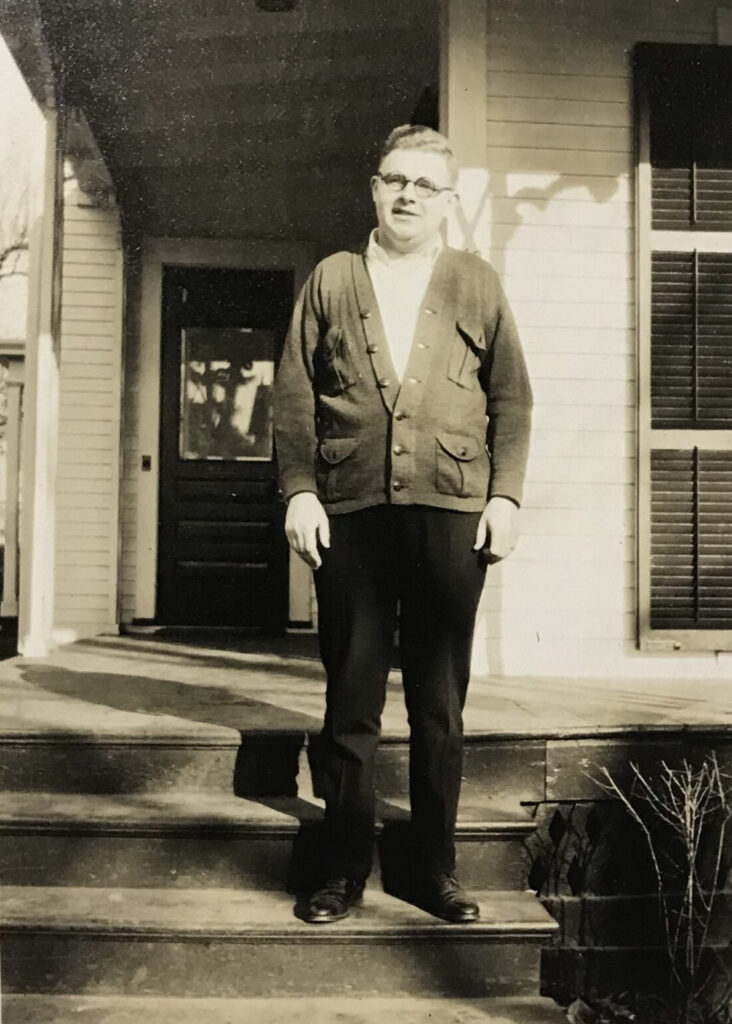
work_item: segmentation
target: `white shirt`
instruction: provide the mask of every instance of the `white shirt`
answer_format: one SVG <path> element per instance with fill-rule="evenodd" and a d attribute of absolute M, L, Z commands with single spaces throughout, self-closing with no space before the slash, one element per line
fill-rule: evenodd
<path fill-rule="evenodd" d="M 435 263 L 443 247 L 442 237 L 438 237 L 434 245 L 424 253 L 414 254 L 390 254 L 377 242 L 377 231 L 373 230 L 370 236 L 366 253 L 366 263 L 379 308 L 386 338 L 395 369 L 400 382 L 404 374 L 413 343 L 420 308 L 430 280 Z"/>

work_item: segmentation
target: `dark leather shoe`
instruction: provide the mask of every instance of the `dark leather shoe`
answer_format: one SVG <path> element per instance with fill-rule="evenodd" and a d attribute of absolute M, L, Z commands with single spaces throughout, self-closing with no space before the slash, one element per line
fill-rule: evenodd
<path fill-rule="evenodd" d="M 465 894 L 457 880 L 452 874 L 445 873 L 427 877 L 422 889 L 421 907 L 436 916 L 450 923 L 466 923 L 473 922 L 479 919 L 480 913 L 479 906 L 475 901 Z"/>
<path fill-rule="evenodd" d="M 348 916 L 351 907 L 361 903 L 364 890 L 364 884 L 347 878 L 335 878 L 327 881 L 324 886 L 313 894 L 309 901 L 304 916 L 306 922 L 315 924 L 335 922 Z"/>

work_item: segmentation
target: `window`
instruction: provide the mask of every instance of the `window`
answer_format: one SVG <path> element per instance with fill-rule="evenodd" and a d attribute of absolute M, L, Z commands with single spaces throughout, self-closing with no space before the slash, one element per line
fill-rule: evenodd
<path fill-rule="evenodd" d="M 639 637 L 643 649 L 732 650 L 732 47 L 642 44 L 635 52 L 638 140 L 637 213 L 638 219 L 639 433 L 638 503 Z"/>

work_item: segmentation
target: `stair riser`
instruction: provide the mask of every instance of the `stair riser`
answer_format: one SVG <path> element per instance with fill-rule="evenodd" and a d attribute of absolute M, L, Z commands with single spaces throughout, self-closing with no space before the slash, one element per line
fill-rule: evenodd
<path fill-rule="evenodd" d="M 212 789 L 242 796 L 293 796 L 310 789 L 310 779 L 297 777 L 306 760 L 300 757 L 305 738 L 293 734 L 283 737 L 245 737 L 240 747 L 173 745 L 160 744 L 58 743 L 36 743 L 0 744 L 0 789 L 12 791 L 42 789 L 47 791 L 119 794 L 171 790 Z M 464 789 L 476 791 L 494 806 L 515 806 L 522 801 L 533 802 L 544 799 L 545 783 L 544 747 L 532 741 L 502 742 L 468 741 L 465 748 Z M 377 791 L 385 800 L 409 793 L 408 743 L 385 743 L 379 751 L 377 766 Z M 316 753 L 312 787 L 319 792 Z"/>
<path fill-rule="evenodd" d="M 511 742 L 472 740 L 467 738 L 464 749 L 463 788 L 477 790 L 490 804 L 515 807 L 522 802 L 536 802 L 544 799 L 545 783 L 545 746 L 542 742 L 522 741 Z M 409 776 L 409 752 L 407 744 L 385 743 L 380 748 L 377 763 L 377 790 L 386 799 L 407 793 Z"/>
<path fill-rule="evenodd" d="M 304 891 L 318 882 L 318 856 L 322 849 L 317 830 L 310 828 L 296 836 L 258 836 L 236 837 L 213 834 L 208 837 L 175 834 L 142 836 L 131 834 L 112 835 L 43 833 L 3 835 L 0 844 L 0 885 L 16 885 L 195 888 L 202 887 Z M 488 838 L 458 840 L 458 872 L 464 884 L 478 889 L 511 890 L 526 888 L 528 868 L 520 839 Z M 377 884 L 381 860 L 397 888 L 414 873 L 414 860 L 398 855 L 396 844 L 376 859 L 372 884 Z"/>
<path fill-rule="evenodd" d="M 296 942 L 199 939 L 151 941 L 77 934 L 7 933 L 4 937 L 3 979 L 5 992 L 68 993 L 204 996 L 215 992 L 219 997 L 285 995 L 326 996 L 366 994 L 470 997 L 537 994 L 539 981 L 540 947 L 532 943 L 504 940 L 493 943 L 467 938 L 441 941 L 381 940 L 377 943 L 338 941 L 336 924 L 332 940 Z"/>
<path fill-rule="evenodd" d="M 192 790 L 211 789 L 231 793 L 237 760 L 237 749 L 225 747 L 151 744 L 113 745 L 101 742 L 90 744 L 70 744 L 64 743 L 0 745 L 0 789 L 11 791 L 29 791 L 33 790 L 103 794 L 121 794 L 180 789 Z"/>

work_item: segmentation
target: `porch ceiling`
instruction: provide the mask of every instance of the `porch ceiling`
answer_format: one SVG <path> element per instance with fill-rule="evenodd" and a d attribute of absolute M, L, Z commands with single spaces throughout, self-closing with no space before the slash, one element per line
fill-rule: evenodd
<path fill-rule="evenodd" d="M 426 86 L 437 86 L 437 0 L 369 0 L 301 0 L 294 12 L 275 14 L 260 11 L 253 0 L 103 0 L 47 0 L 44 8 L 53 47 L 65 74 L 67 100 L 83 107 L 115 179 L 128 219 L 158 233 L 179 234 L 184 222 L 202 220 L 205 234 L 231 233 L 235 195 L 244 205 L 260 207 L 253 224 L 270 235 L 291 235 L 304 217 L 306 234 L 313 209 L 348 221 L 356 179 L 368 202 L 366 182 L 380 139 L 395 124 L 410 119 Z"/>

